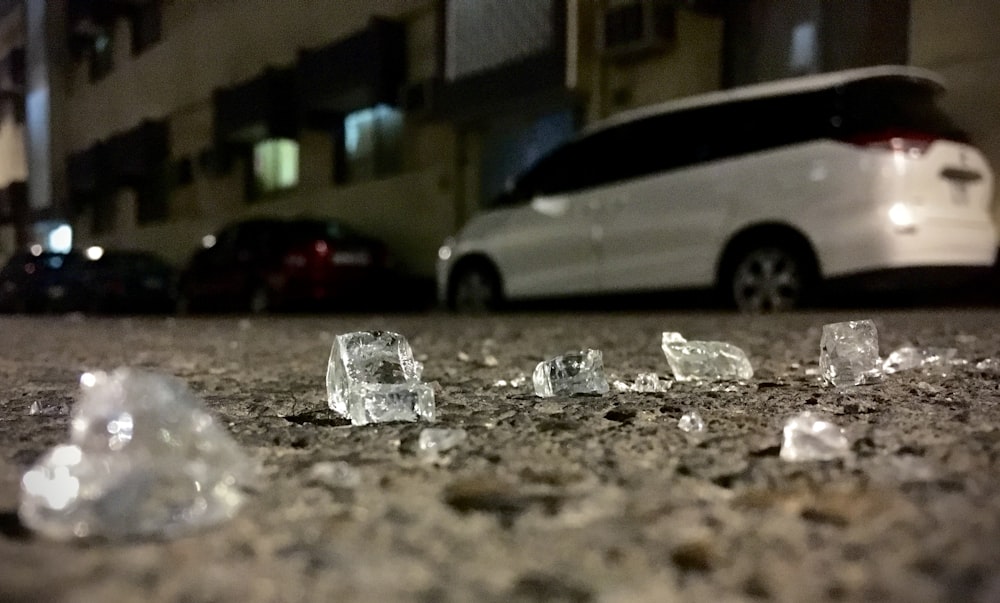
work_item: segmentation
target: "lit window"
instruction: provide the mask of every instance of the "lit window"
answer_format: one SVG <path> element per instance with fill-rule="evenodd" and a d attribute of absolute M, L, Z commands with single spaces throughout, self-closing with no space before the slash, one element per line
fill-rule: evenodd
<path fill-rule="evenodd" d="M 792 71 L 800 73 L 807 73 L 815 71 L 817 55 L 817 34 L 815 24 L 811 22 L 804 22 L 795 26 L 792 32 L 792 36 L 789 61 Z"/>
<path fill-rule="evenodd" d="M 380 105 L 359 111 L 347 115 L 344 121 L 344 148 L 346 159 L 347 181 L 361 181 L 398 172 L 401 168 L 402 158 L 401 139 L 403 120 L 402 112 L 387 105 Z"/>
<path fill-rule="evenodd" d="M 264 193 L 292 188 L 298 184 L 299 170 L 299 145 L 297 141 L 289 139 L 269 139 L 256 144 L 254 148 L 254 172 L 259 192 Z"/>

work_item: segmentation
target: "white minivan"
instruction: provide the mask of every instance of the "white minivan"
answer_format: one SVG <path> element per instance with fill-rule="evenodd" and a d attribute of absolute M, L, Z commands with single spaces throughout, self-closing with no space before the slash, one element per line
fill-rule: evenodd
<path fill-rule="evenodd" d="M 913 67 L 881 66 L 804 77 L 708 93 L 618 115 L 589 127 L 535 164 L 488 210 L 477 215 L 439 249 L 438 298 L 456 310 L 490 309 L 508 300 L 717 286 L 734 306 L 747 311 L 773 311 L 800 307 L 823 280 L 914 268 L 989 267 L 994 261 L 999 240 L 992 219 L 993 173 L 981 153 L 972 146 L 935 103 L 944 85 L 934 73 Z"/>

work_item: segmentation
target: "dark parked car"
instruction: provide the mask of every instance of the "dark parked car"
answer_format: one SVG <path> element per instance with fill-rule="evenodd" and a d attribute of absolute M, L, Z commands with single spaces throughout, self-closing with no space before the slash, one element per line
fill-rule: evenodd
<path fill-rule="evenodd" d="M 77 250 L 67 253 L 19 253 L 12 257 L 0 272 L 0 312 L 66 312 L 75 311 L 98 312 L 169 312 L 173 310 L 175 298 L 174 273 L 167 263 L 153 253 L 134 251 L 107 251 L 97 259 L 91 259 Z"/>
<path fill-rule="evenodd" d="M 382 242 L 358 233 L 337 220 L 268 218 L 246 220 L 231 224 L 204 241 L 204 247 L 195 253 L 181 276 L 179 288 L 179 310 L 184 311 L 220 310 L 260 312 L 279 309 L 328 307 L 333 304 L 352 305 L 377 299 L 384 289 L 389 273 L 387 248 Z"/>
<path fill-rule="evenodd" d="M 88 259 L 80 252 L 62 253 L 45 252 L 38 254 L 24 252 L 13 255 L 0 272 L 0 312 L 49 312 L 78 310 L 86 297 L 83 284 L 84 274 L 81 267 Z"/>
<path fill-rule="evenodd" d="M 134 313 L 159 312 L 174 312 L 176 300 L 176 275 L 171 266 L 158 256 L 150 252 L 112 250 L 106 252 L 98 259 L 85 262 L 82 266 L 84 287 L 88 298 L 86 304 L 82 309 L 97 312 Z"/>

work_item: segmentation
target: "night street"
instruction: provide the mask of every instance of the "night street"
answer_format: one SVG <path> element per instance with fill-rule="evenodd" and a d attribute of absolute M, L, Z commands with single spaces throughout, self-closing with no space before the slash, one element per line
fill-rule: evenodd
<path fill-rule="evenodd" d="M 619 603 L 643 601 L 1000 601 L 1000 367 L 987 359 L 1000 359 L 1000 310 L 893 311 L 881 309 L 751 316 L 720 312 L 528 314 L 465 319 L 442 314 L 187 318 L 2 317 L 0 329 L 0 601 L 287 602 L 326 601 L 550 601 Z M 17 518 L 21 475 L 49 448 L 67 440 L 69 413 L 83 372 L 137 366 L 183 378 L 260 468 L 248 502 L 234 520 L 178 539 L 134 542 L 54 542 L 32 533 Z M 325 372 L 333 338 L 342 332 L 388 328 L 406 336 L 436 393 L 437 427 L 465 428 L 468 438 L 433 462 L 418 453 L 417 439 L 426 422 L 353 426 L 326 408 Z M 865 318 L 876 321 L 883 358 L 900 346 L 956 348 L 959 361 L 943 375 L 904 370 L 876 384 L 837 391 L 819 381 L 819 343 L 823 324 Z M 659 343 L 663 331 L 678 331 L 689 339 L 728 341 L 746 350 L 755 374 L 747 384 L 676 384 L 661 393 L 617 391 L 614 380 L 631 384 L 640 372 L 672 377 Z M 531 372 L 541 359 L 584 348 L 601 349 L 612 391 L 602 396 L 536 398 L 531 387 Z M 784 420 L 804 410 L 822 413 L 846 430 L 852 453 L 844 460 L 792 462 L 779 458 Z M 704 434 L 688 434 L 678 428 L 678 418 L 697 409 L 707 422 Z M 358 477 L 336 481 L 327 470 L 333 460 Z"/>

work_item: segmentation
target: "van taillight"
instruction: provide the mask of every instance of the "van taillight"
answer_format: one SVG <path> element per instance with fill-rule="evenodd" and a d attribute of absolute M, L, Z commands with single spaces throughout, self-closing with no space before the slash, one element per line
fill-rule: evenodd
<path fill-rule="evenodd" d="M 845 142 L 864 147 L 903 153 L 913 156 L 921 156 L 932 143 L 939 139 L 939 137 L 928 133 L 915 130 L 895 129 L 889 129 L 875 132 L 865 132 L 846 137 Z"/>

